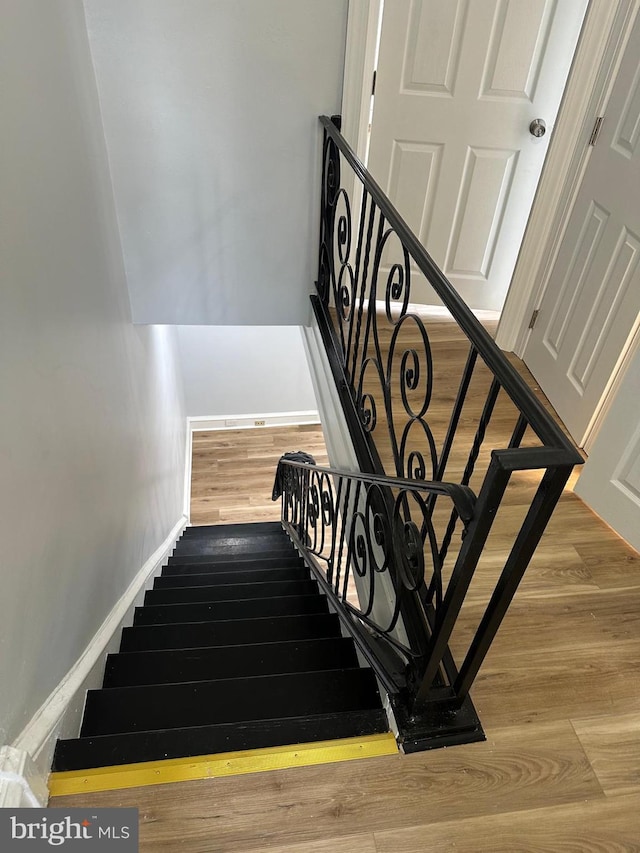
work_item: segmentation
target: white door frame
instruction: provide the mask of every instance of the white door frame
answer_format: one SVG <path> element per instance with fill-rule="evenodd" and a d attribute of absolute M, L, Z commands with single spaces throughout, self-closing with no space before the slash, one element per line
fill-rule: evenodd
<path fill-rule="evenodd" d="M 588 141 L 595 120 L 607 99 L 616 70 L 633 23 L 640 0 L 591 0 L 587 12 L 560 110 L 514 273 L 498 328 L 496 340 L 501 348 L 522 356 L 529 334 L 528 324 L 533 310 L 541 300 L 550 270 L 590 153 Z M 343 115 L 343 133 L 360 158 L 365 159 L 371 87 L 377 38 L 377 25 L 381 0 L 349 0 L 342 107 Z"/>
<path fill-rule="evenodd" d="M 342 99 L 342 134 L 363 163 L 366 157 L 370 103 L 377 44 L 379 18 L 382 0 L 349 0 Z"/>

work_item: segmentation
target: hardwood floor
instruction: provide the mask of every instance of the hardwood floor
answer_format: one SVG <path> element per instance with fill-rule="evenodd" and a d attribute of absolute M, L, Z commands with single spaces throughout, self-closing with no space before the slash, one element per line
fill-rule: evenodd
<path fill-rule="evenodd" d="M 313 853 L 491 853 L 640 852 L 640 556 L 613 533 L 568 489 L 564 494 L 474 686 L 472 696 L 487 735 L 487 742 L 423 753 L 235 777 L 51 800 L 51 806 L 138 806 L 140 811 L 142 851 Z M 278 517 L 277 506 L 269 503 L 273 473 L 282 445 L 276 449 L 276 432 L 261 429 L 254 447 L 247 432 L 228 434 L 202 434 L 194 448 L 194 509 L 216 521 L 234 520 Z M 463 651 L 480 616 L 538 478 L 525 473 L 514 478 L 505 506 L 500 511 L 453 641 L 454 652 Z M 440 382 L 455 387 L 466 352 L 451 325 L 437 324 L 431 341 L 447 353 L 446 369 L 439 367 Z M 487 446 L 505 446 L 513 424 L 509 401 L 499 401 Z M 309 449 L 322 461 L 319 432 L 306 427 L 282 449 Z M 261 496 L 236 491 L 257 459 L 265 464 L 265 474 L 255 474 Z M 207 481 L 206 471 L 215 472 L 218 487 Z M 460 470 L 461 460 L 452 458 L 452 470 Z M 470 415 L 467 432 L 476 430 Z"/>
<path fill-rule="evenodd" d="M 277 463 L 284 453 L 301 449 L 311 453 L 319 465 L 328 465 L 328 459 L 320 424 L 306 425 L 233 430 L 199 431 L 193 434 L 191 502 L 191 521 L 193 525 L 276 520 L 280 519 L 280 503 L 272 501 L 271 496 Z"/>

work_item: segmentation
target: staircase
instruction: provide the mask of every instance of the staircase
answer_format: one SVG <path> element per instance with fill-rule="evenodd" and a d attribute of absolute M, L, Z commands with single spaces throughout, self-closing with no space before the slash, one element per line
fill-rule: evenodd
<path fill-rule="evenodd" d="M 78 770 L 355 737 L 389 731 L 373 672 L 359 665 L 353 640 L 341 636 L 339 620 L 278 522 L 188 528 L 134 617 L 133 627 L 124 628 L 119 653 L 108 656 L 102 689 L 89 691 L 79 738 L 57 742 L 53 772 Z"/>

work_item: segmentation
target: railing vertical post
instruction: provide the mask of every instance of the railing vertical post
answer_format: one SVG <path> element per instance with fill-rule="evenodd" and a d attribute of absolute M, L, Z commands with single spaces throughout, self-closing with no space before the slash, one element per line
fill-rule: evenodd
<path fill-rule="evenodd" d="M 355 335 L 352 350 L 351 371 L 346 363 L 346 371 L 351 387 L 356 388 L 356 378 L 358 367 L 362 365 L 366 354 L 361 348 L 362 320 L 366 299 L 369 272 L 371 248 L 376 214 L 376 208 L 374 202 L 370 202 L 365 237 L 364 223 L 368 196 L 365 189 L 363 196 L 363 203 L 361 211 L 361 218 L 358 248 L 358 264 L 356 278 L 356 284 L 358 284 L 358 276 L 360 276 L 360 284 L 359 291 L 354 295 L 357 299 L 357 308 L 355 297 L 353 309 L 356 315 L 351 317 L 351 324 L 352 330 L 355 322 Z M 364 253 L 360 267 L 360 258 L 363 251 Z M 364 237 L 364 251 L 362 243 Z"/>
<path fill-rule="evenodd" d="M 472 445 L 461 481 L 465 485 L 469 484 L 477 461 L 500 390 L 499 380 L 493 378 L 478 424 Z M 442 543 L 440 553 L 440 560 L 443 564 L 456 527 L 458 516 L 454 508 L 451 513 L 450 519 Z"/>
<path fill-rule="evenodd" d="M 475 635 L 454 686 L 454 690 L 459 698 L 466 696 L 488 651 L 541 537 L 566 484 L 572 466 L 559 468 L 550 468 L 545 473 L 513 546 L 499 580 Z"/>
<path fill-rule="evenodd" d="M 434 477 L 435 480 L 443 480 L 447 464 L 460 419 L 462 411 L 473 375 L 477 359 L 478 353 L 473 344 L 469 350 L 467 360 L 463 372 L 455 403 L 452 412 L 445 439 L 443 443 L 437 470 Z M 431 507 L 435 504 L 435 495 Z"/>
<path fill-rule="evenodd" d="M 479 559 L 489 534 L 509 480 L 511 472 L 501 465 L 499 451 L 494 451 L 486 476 L 475 507 L 475 516 L 463 541 L 439 612 L 434 630 L 426 650 L 424 671 L 414 701 L 414 707 L 418 709 L 427 703 L 432 685 L 439 669 Z"/>
<path fill-rule="evenodd" d="M 509 448 L 518 448 L 520 446 L 528 425 L 526 418 L 520 413 L 509 443 Z"/>
<path fill-rule="evenodd" d="M 318 271 L 316 286 L 324 291 L 326 284 L 325 276 L 326 272 L 323 268 L 323 262 L 328 261 L 328 253 L 324 251 L 327 227 L 326 222 L 326 208 L 327 204 L 325 195 L 326 191 L 327 151 L 329 140 L 327 130 L 323 129 L 322 157 L 321 194 L 320 209 Z"/>

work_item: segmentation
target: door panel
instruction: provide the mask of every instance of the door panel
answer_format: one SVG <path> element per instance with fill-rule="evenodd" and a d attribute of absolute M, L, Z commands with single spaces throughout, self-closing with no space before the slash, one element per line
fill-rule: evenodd
<path fill-rule="evenodd" d="M 549 320 L 548 326 L 543 328 L 542 322 L 539 321 L 543 344 L 556 360 L 559 352 L 565 343 L 567 332 L 578 324 L 570 323 L 574 315 L 587 280 L 593 277 L 593 264 L 598 252 L 609 214 L 592 200 L 589 204 L 587 213 L 574 248 L 568 243 L 563 247 L 566 253 L 572 253 Z"/>
<path fill-rule="evenodd" d="M 437 0 L 418 0 L 411 9 L 404 68 L 402 92 L 418 92 L 423 95 L 432 95 L 452 97 L 458 68 L 465 20 L 467 9 L 467 0 L 458 0 L 444 4 Z"/>
<path fill-rule="evenodd" d="M 640 123 L 638 119 L 640 115 L 640 66 L 636 73 L 620 116 L 619 122 L 615 132 L 612 146 L 619 154 L 631 160 L 637 150 L 640 135 Z"/>
<path fill-rule="evenodd" d="M 602 131 L 588 163 L 539 311 L 538 320 L 527 344 L 524 360 L 559 413 L 575 440 L 582 443 L 615 367 L 636 325 L 640 308 L 640 21 L 631 34 L 605 114 Z"/>
<path fill-rule="evenodd" d="M 414 222 L 419 223 L 416 233 L 419 237 L 428 233 L 432 217 L 435 194 L 442 158 L 443 146 L 438 144 L 413 143 L 394 140 L 392 152 L 389 182 L 390 192 L 395 195 L 407 198 L 408 207 L 405 214 Z"/>
<path fill-rule="evenodd" d="M 385 0 L 368 167 L 435 260 L 472 308 L 501 309 L 513 270 L 587 1 L 527 0 Z M 426 303 L 438 301 L 430 287 L 415 274 L 411 300 Z M 546 135 L 538 140 L 529 133 L 529 124 L 535 117 L 543 117 L 549 127 Z"/>
<path fill-rule="evenodd" d="M 628 301 L 633 302 L 633 296 L 628 300 L 631 283 L 635 280 L 638 261 L 639 240 L 624 227 L 611 258 L 608 269 L 593 298 L 593 304 L 576 350 L 569 367 L 568 375 L 578 390 L 584 394 L 588 384 L 607 347 L 610 332 L 619 316 L 623 304 Z"/>
<path fill-rule="evenodd" d="M 577 483 L 575 491 L 582 498 L 618 532 L 640 551 L 640 346 L 630 362 L 611 408 L 605 419 L 591 450 L 589 458 Z"/>
<path fill-rule="evenodd" d="M 518 152 L 469 147 L 456 206 L 453 229 L 444 266 L 450 275 L 486 280 L 494 254 L 496 241 L 512 182 Z"/>
<path fill-rule="evenodd" d="M 500 0 L 496 6 L 481 90 L 480 99 L 505 98 L 533 103 L 544 56 L 544 52 L 556 4 L 538 0 L 527 3 L 525 8 L 508 0 Z"/>

